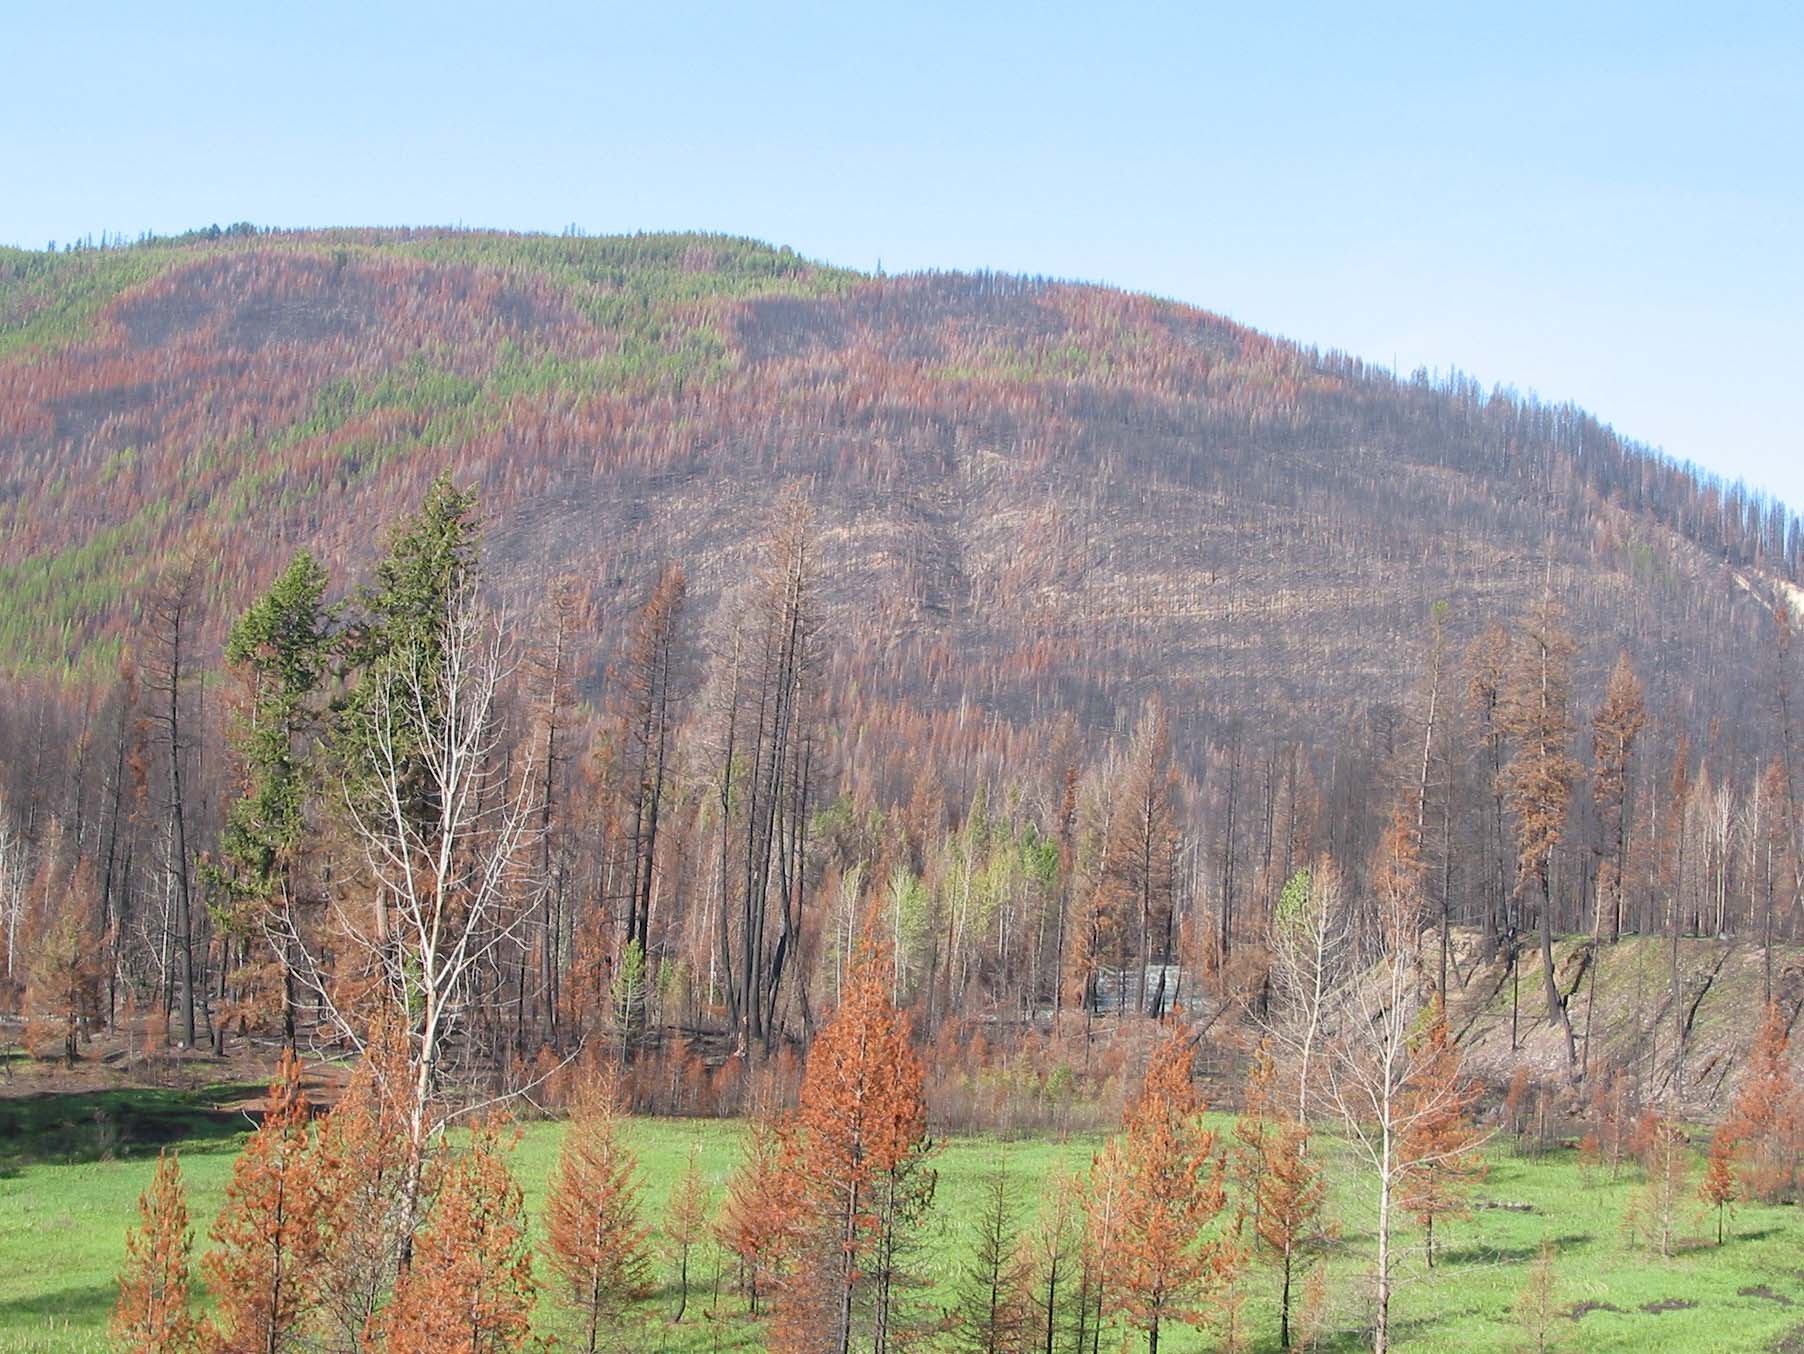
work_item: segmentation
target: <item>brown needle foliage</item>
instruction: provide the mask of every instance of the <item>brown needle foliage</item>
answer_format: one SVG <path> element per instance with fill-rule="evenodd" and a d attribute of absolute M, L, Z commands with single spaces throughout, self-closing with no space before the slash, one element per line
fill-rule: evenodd
<path fill-rule="evenodd" d="M 388 1354 L 503 1354 L 523 1348 L 528 1340 L 535 1288 L 520 1189 L 510 1173 L 497 1129 L 487 1125 L 476 1130 L 468 1147 L 446 1160 L 439 1172 L 426 1225 L 414 1244 L 411 1261 L 396 1283 L 392 1302 L 381 1314 L 367 1348 L 384 1350 Z"/>
<path fill-rule="evenodd" d="M 1733 1212 L 1733 1206 L 1740 1196 L 1740 1183 L 1737 1178 L 1734 1163 L 1738 1143 L 1729 1126 L 1724 1124 L 1713 1134 L 1706 1160 L 1706 1168 L 1700 1185 L 1699 1198 L 1706 1208 L 1715 1213 L 1716 1243 L 1719 1247 L 1725 1240 L 1727 1219 Z"/>
<path fill-rule="evenodd" d="M 1239 1212 L 1256 1226 L 1259 1207 L 1259 1182 L 1264 1169 L 1266 1144 L 1274 1126 L 1274 1087 L 1276 1068 L 1269 1040 L 1262 1040 L 1251 1056 L 1241 1111 L 1236 1120 L 1225 1157 L 1226 1178 L 1239 1199 Z"/>
<path fill-rule="evenodd" d="M 317 1327 L 322 1348 L 342 1354 L 356 1350 L 395 1279 L 405 1241 L 400 1196 L 412 1150 L 407 1116 L 412 1080 L 406 1031 L 397 1017 L 384 1010 L 369 1027 L 364 1052 L 343 1094 L 325 1119 L 319 1134 L 319 1187 L 321 1214 Z"/>
<path fill-rule="evenodd" d="M 52 917 L 35 941 L 21 1007 L 26 1018 L 25 1043 L 38 1056 L 60 1055 L 68 1067 L 76 1065 L 80 1041 L 102 1017 L 101 987 L 105 969 L 102 945 L 96 943 L 95 889 L 91 864 L 83 860 L 64 889 L 55 889 L 46 866 L 36 891 L 47 898 L 53 891 L 61 894 L 63 911 Z"/>
<path fill-rule="evenodd" d="M 1593 753 L 1596 766 L 1593 795 L 1604 834 L 1598 862 L 1597 911 L 1594 920 L 1594 938 L 1600 938 L 1607 922 L 1609 938 L 1613 944 L 1621 934 L 1626 847 L 1625 810 L 1629 764 L 1637 739 L 1647 722 L 1644 692 L 1626 653 L 1620 656 L 1608 681 L 1604 702 L 1593 722 Z"/>
<path fill-rule="evenodd" d="M 1580 1144 L 1581 1163 L 1609 1168 L 1612 1182 L 1619 1177 L 1623 1161 L 1630 1153 L 1629 1141 L 1633 1131 L 1634 1113 L 1634 1087 L 1627 1073 L 1617 1070 L 1607 1084 L 1599 1084 L 1592 1094 L 1593 1127 L 1586 1132 Z"/>
<path fill-rule="evenodd" d="M 140 1226 L 126 1233 L 126 1263 L 118 1278 L 119 1293 L 110 1329 L 115 1348 L 128 1354 L 188 1354 L 199 1347 L 199 1333 L 189 1307 L 192 1237 L 184 1188 L 177 1156 L 162 1152 L 152 1182 L 139 1198 Z"/>
<path fill-rule="evenodd" d="M 1109 1307 L 1146 1334 L 1148 1354 L 1157 1354 L 1161 1331 L 1168 1322 L 1194 1323 L 1205 1319 L 1204 1299 L 1224 1287 L 1240 1260 L 1230 1240 L 1206 1235 L 1225 1204 L 1224 1171 L 1216 1152 L 1216 1135 L 1202 1124 L 1204 1107 L 1190 1079 L 1191 1048 L 1188 1034 L 1176 1029 L 1154 1050 L 1141 1091 L 1126 1118 L 1122 1140 L 1122 1204 Z"/>
<path fill-rule="evenodd" d="M 1624 1218 L 1624 1232 L 1668 1259 L 1681 1242 L 1679 1208 L 1688 1191 L 1691 1151 L 1685 1131 L 1677 1122 L 1649 1112 L 1638 1129 L 1639 1153 L 1647 1181 L 1630 1203 Z"/>
<path fill-rule="evenodd" d="M 1293 1120 L 1280 1119 L 1265 1136 L 1262 1145 L 1262 1168 L 1258 1177 L 1254 1240 L 1280 1276 L 1280 1346 L 1291 1348 L 1293 1295 L 1299 1259 L 1307 1247 L 1321 1235 L 1326 1183 L 1320 1162 L 1309 1154 L 1309 1130 Z"/>
<path fill-rule="evenodd" d="M 1571 716 L 1572 688 L 1571 671 L 1577 646 L 1561 624 L 1561 612 L 1545 600 L 1524 618 L 1519 645 L 1501 703 L 1500 722 L 1515 744 L 1514 754 L 1501 773 L 1499 784 L 1518 829 L 1518 891 L 1536 905 L 1547 1022 L 1562 1028 L 1570 1067 L 1577 1068 L 1577 1054 L 1569 1019 L 1553 973 L 1550 874 L 1554 852 L 1564 834 L 1579 768 L 1569 749 L 1576 730 Z"/>
<path fill-rule="evenodd" d="M 787 1169 L 789 1126 L 769 1119 L 755 1119 L 742 1138 L 742 1159 L 730 1181 L 714 1230 L 721 1245 L 737 1259 L 740 1289 L 747 1299 L 751 1315 L 759 1315 L 760 1301 L 770 1294 L 781 1274 L 784 1258 L 792 1248 L 799 1223 L 801 1204 L 798 1179 Z"/>
<path fill-rule="evenodd" d="M 309 1127 L 311 1106 L 301 1087 L 301 1065 L 292 1051 L 284 1051 L 267 1099 L 262 1122 L 235 1160 L 222 1211 L 209 1233 L 214 1245 L 201 1262 L 209 1290 L 218 1300 L 215 1348 L 223 1354 L 268 1354 L 302 1347 L 303 1327 L 314 1307 L 320 1250 L 321 1201 L 318 1186 L 319 1162 Z"/>
<path fill-rule="evenodd" d="M 1557 1248 L 1551 1240 L 1543 1238 L 1536 1263 L 1530 1269 L 1528 1280 L 1519 1292 L 1515 1306 L 1516 1315 L 1527 1346 L 1538 1354 L 1545 1354 L 1556 1346 L 1557 1332 L 1561 1317 L 1558 1307 Z"/>
<path fill-rule="evenodd" d="M 649 1292 L 648 1230 L 642 1225 L 637 1159 L 621 1141 L 614 1087 L 607 1079 L 592 1080 L 578 1091 L 546 1204 L 547 1258 L 559 1280 L 564 1304 L 577 1315 L 584 1349 L 595 1351 L 606 1328 Z"/>
<path fill-rule="evenodd" d="M 1400 1202 L 1425 1227 L 1427 1264 L 1432 1269 L 1435 1255 L 1435 1226 L 1437 1219 L 1466 1214 L 1465 1195 L 1486 1169 L 1477 1149 L 1482 1137 L 1471 1118 L 1479 1097 L 1479 1086 L 1462 1075 L 1462 1054 L 1449 1029 L 1444 1007 L 1437 998 L 1413 1051 L 1411 1079 L 1404 1098 L 1401 1152 L 1409 1166 L 1403 1178 Z"/>
<path fill-rule="evenodd" d="M 1800 1160 L 1804 1155 L 1804 1096 L 1794 1078 L 1788 1056 L 1789 1039 L 1784 1018 L 1776 1003 L 1769 1003 L 1748 1055 L 1746 1068 L 1735 1095 L 1727 1122 L 1738 1147 L 1738 1158 L 1746 1190 L 1753 1197 L 1769 1201 L 1797 1197 L 1800 1176 Z"/>
<path fill-rule="evenodd" d="M 933 1148 L 927 1138 L 924 1069 L 909 1040 L 906 1020 L 891 1002 L 889 964 L 867 952 L 851 973 L 840 1007 L 817 1038 L 806 1065 L 788 1164 L 801 1180 L 803 1211 L 800 1239 L 803 1255 L 781 1285 L 772 1347 L 789 1350 L 827 1350 L 845 1354 L 856 1340 L 880 1353 L 898 1342 L 898 1289 L 911 1282 L 903 1262 L 910 1234 L 931 1203 L 936 1177 L 926 1164 Z"/>

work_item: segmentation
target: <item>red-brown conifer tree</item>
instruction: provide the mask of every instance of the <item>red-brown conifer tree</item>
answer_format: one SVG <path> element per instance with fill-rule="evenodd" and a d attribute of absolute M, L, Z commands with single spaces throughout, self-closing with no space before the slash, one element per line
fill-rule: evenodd
<path fill-rule="evenodd" d="M 613 1085 L 605 1079 L 590 1082 L 578 1090 L 546 1205 L 547 1258 L 559 1279 L 563 1303 L 577 1315 L 583 1348 L 593 1353 L 606 1329 L 649 1291 L 649 1260 L 646 1252 L 647 1230 L 642 1223 L 637 1159 L 621 1140 Z"/>
<path fill-rule="evenodd" d="M 1141 1091 L 1126 1117 L 1122 1139 L 1122 1208 L 1110 1307 L 1147 1336 L 1147 1354 L 1157 1354 L 1162 1329 L 1171 1322 L 1196 1323 L 1206 1318 L 1205 1299 L 1222 1288 L 1238 1262 L 1237 1250 L 1228 1238 L 1207 1235 L 1225 1204 L 1224 1168 L 1216 1153 L 1216 1135 L 1203 1124 L 1203 1104 L 1190 1079 L 1191 1050 L 1189 1033 L 1175 1029 L 1154 1050 Z"/>
<path fill-rule="evenodd" d="M 313 1309 L 319 1272 L 321 1204 L 318 1188 L 318 1160 L 309 1125 L 311 1107 L 301 1085 L 301 1066 L 292 1051 L 285 1050 L 267 1099 L 262 1121 L 235 1161 L 224 1207 L 209 1234 L 215 1246 L 203 1257 L 202 1268 L 217 1304 L 215 1348 L 221 1354 L 270 1354 L 303 1347 L 304 1326 Z"/>
<path fill-rule="evenodd" d="M 927 1164 L 932 1148 L 927 1136 L 923 1067 L 909 1040 L 906 1021 L 891 1002 L 889 964 L 867 953 L 850 974 L 840 1007 L 815 1041 L 806 1066 L 788 1165 L 802 1180 L 804 1195 L 802 1243 L 807 1257 L 792 1268 L 783 1285 L 772 1335 L 775 1348 L 847 1354 L 855 1342 L 880 1354 L 893 1347 L 900 1323 L 896 1297 L 909 1236 L 931 1203 L 936 1177 Z"/>
<path fill-rule="evenodd" d="M 509 1354 L 526 1346 L 535 1294 L 521 1193 L 508 1167 L 497 1130 L 487 1125 L 476 1130 L 467 1148 L 441 1162 L 425 1227 L 416 1239 L 410 1262 L 397 1281 L 392 1301 L 376 1320 L 382 1338 L 369 1344 L 387 1354 Z"/>
<path fill-rule="evenodd" d="M 126 1263 L 118 1278 L 119 1292 L 110 1332 L 116 1348 L 126 1354 L 190 1354 L 200 1346 L 200 1335 L 189 1305 L 192 1239 L 186 1197 L 177 1156 L 162 1151 L 152 1182 L 139 1200 L 140 1226 L 126 1233 Z"/>

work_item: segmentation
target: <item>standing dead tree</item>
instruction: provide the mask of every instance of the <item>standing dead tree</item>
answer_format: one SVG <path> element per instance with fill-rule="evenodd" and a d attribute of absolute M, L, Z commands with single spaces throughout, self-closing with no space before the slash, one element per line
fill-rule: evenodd
<path fill-rule="evenodd" d="M 623 713 L 625 762 L 623 790 L 630 801 L 627 813 L 632 858 L 624 940 L 650 948 L 650 927 L 660 821 L 665 799 L 673 728 L 678 712 L 678 644 L 687 586 L 681 566 L 667 567 L 640 613 L 623 675 L 626 707 Z"/>
<path fill-rule="evenodd" d="M 729 1020 L 744 1047 L 774 1045 L 784 974 L 793 970 L 804 1026 L 811 1022 L 798 952 L 802 937 L 803 871 L 815 740 L 812 721 L 818 651 L 812 512 L 799 493 L 785 496 L 756 581 L 717 660 L 724 671 L 717 676 L 719 740 L 718 962 Z M 736 925 L 728 899 L 737 896 Z"/>
<path fill-rule="evenodd" d="M 1299 1126 L 1308 1127 L 1312 1086 L 1319 1076 L 1320 1061 L 1353 954 L 1350 918 L 1341 871 L 1331 858 L 1323 856 L 1309 869 L 1298 873 L 1285 885 L 1272 921 L 1270 943 L 1274 996 L 1266 1026 L 1267 1034 L 1295 1073 L 1294 1115 Z"/>
<path fill-rule="evenodd" d="M 1619 659 L 1608 682 L 1604 703 L 1593 721 L 1594 799 L 1600 821 L 1596 902 L 1593 914 L 1592 946 L 1581 1075 L 1588 1073 L 1592 1024 L 1597 1001 L 1597 980 L 1607 913 L 1610 944 L 1618 942 L 1622 931 L 1624 883 L 1628 853 L 1627 804 L 1629 763 L 1638 737 L 1646 722 L 1645 703 L 1641 685 L 1625 652 Z"/>
<path fill-rule="evenodd" d="M 172 906 L 173 973 L 165 995 L 165 1009 L 170 1009 L 170 987 L 176 990 L 183 1046 L 191 1049 L 196 1043 L 195 947 L 190 812 L 184 780 L 184 762 L 192 744 L 185 720 L 184 686 L 192 680 L 196 662 L 193 651 L 201 567 L 194 555 L 179 559 L 158 588 L 151 605 L 152 640 L 145 666 L 145 689 L 151 698 L 149 718 L 165 753 L 167 834 L 167 887 Z"/>
<path fill-rule="evenodd" d="M 1373 1268 L 1373 1333 L 1375 1354 L 1385 1354 L 1390 1347 L 1390 1312 L 1398 1262 L 1395 1232 L 1408 1183 L 1440 1162 L 1446 1151 L 1470 1152 L 1476 1143 L 1464 1137 L 1452 1148 L 1422 1128 L 1448 1115 L 1451 1101 L 1467 1093 L 1457 1078 L 1434 1075 L 1442 1052 L 1419 1036 L 1425 993 L 1433 987 L 1421 954 L 1424 909 L 1420 885 L 1421 867 L 1406 806 L 1398 806 L 1382 839 L 1372 872 L 1377 908 L 1375 956 L 1358 978 L 1340 985 L 1324 1062 L 1326 1096 L 1338 1118 L 1354 1159 L 1367 1169 L 1371 1183 L 1375 1253 Z"/>
<path fill-rule="evenodd" d="M 1104 860 L 1105 876 L 1116 916 L 1117 960 L 1125 974 L 1129 936 L 1136 935 L 1142 986 L 1156 955 L 1160 966 L 1157 990 L 1138 992 L 1143 1014 L 1161 1017 L 1172 994 L 1165 992 L 1165 970 L 1173 962 L 1176 916 L 1176 872 L 1182 843 L 1176 823 L 1178 776 L 1172 760 L 1168 716 L 1157 696 L 1149 699 L 1131 744 Z"/>
<path fill-rule="evenodd" d="M 1552 907 L 1551 871 L 1554 851 L 1563 836 L 1579 767 L 1568 750 L 1575 731 L 1571 715 L 1571 666 L 1576 646 L 1560 626 L 1559 611 L 1545 600 L 1525 617 L 1502 704 L 1501 719 L 1514 744 L 1514 754 L 1502 773 L 1502 791 L 1518 826 L 1517 891 L 1532 895 L 1537 905 L 1539 943 L 1547 1022 L 1562 1029 L 1570 1070 L 1577 1072 L 1578 1058 L 1572 1027 L 1555 977 L 1552 949 Z"/>
<path fill-rule="evenodd" d="M 562 972 L 559 961 L 567 920 L 568 869 L 565 813 L 560 798 L 575 689 L 577 635 L 593 621 L 572 576 L 554 580 L 547 599 L 545 632 L 529 663 L 535 689 L 535 717 L 541 742 L 536 757 L 539 773 L 536 876 L 533 881 L 537 963 L 538 1035 L 557 1040 Z M 529 985 L 526 968 L 533 957 L 530 944 L 517 954 L 515 1041 L 524 1047 Z"/>
<path fill-rule="evenodd" d="M 356 910 L 343 896 L 333 901 L 337 940 L 364 960 L 399 1009 L 408 1013 L 411 1081 L 405 1115 L 411 1158 L 403 1188 L 404 1236 L 419 1222 L 421 1175 L 428 1147 L 448 1117 L 439 1095 L 486 994 L 482 985 L 497 956 L 513 952 L 530 918 L 519 897 L 536 833 L 535 784 L 528 768 L 515 773 L 499 755 L 503 735 L 495 705 L 508 669 L 506 633 L 464 587 L 453 593 L 437 652 L 402 656 L 393 679 L 374 689 L 356 715 L 365 762 L 343 786 L 346 810 L 370 885 L 380 899 L 373 911 Z M 307 982 L 348 1038 L 359 1038 L 357 1013 L 341 1009 L 338 984 L 307 950 L 293 915 L 286 915 L 284 940 L 305 957 Z"/>

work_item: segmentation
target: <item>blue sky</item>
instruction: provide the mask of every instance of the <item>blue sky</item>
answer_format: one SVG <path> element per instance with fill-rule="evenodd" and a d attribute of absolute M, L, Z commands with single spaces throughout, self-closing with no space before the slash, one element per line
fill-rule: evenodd
<path fill-rule="evenodd" d="M 1804 16 L 1782 4 L 1248 5 L 714 5 L 28 4 L 0 25 L 0 241 L 33 247 L 103 230 L 131 234 L 243 219 L 281 225 L 448 223 L 556 230 L 717 229 L 756 236 L 850 267 L 982 267 L 1099 280 L 1191 301 L 1271 331 L 1408 368 L 1449 367 L 1586 406 L 1627 433 L 1804 505 L 1800 364 L 1804 361 Z"/>

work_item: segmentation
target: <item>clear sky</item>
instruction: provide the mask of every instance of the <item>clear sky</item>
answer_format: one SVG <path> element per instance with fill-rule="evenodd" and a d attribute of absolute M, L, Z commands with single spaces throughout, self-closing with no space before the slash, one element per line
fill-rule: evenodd
<path fill-rule="evenodd" d="M 1267 330 L 1409 368 L 1448 367 L 1588 407 L 1626 433 L 1804 504 L 1804 83 L 1804 16 L 1796 4 L 1108 4 L 488 4 L 26 3 L 0 23 L 0 241 L 34 247 L 91 233 L 165 231 L 242 219 L 280 225 L 459 223 L 545 230 L 719 229 L 790 245 L 810 256 L 865 269 L 985 267 L 1109 282 L 1195 302 Z"/>

